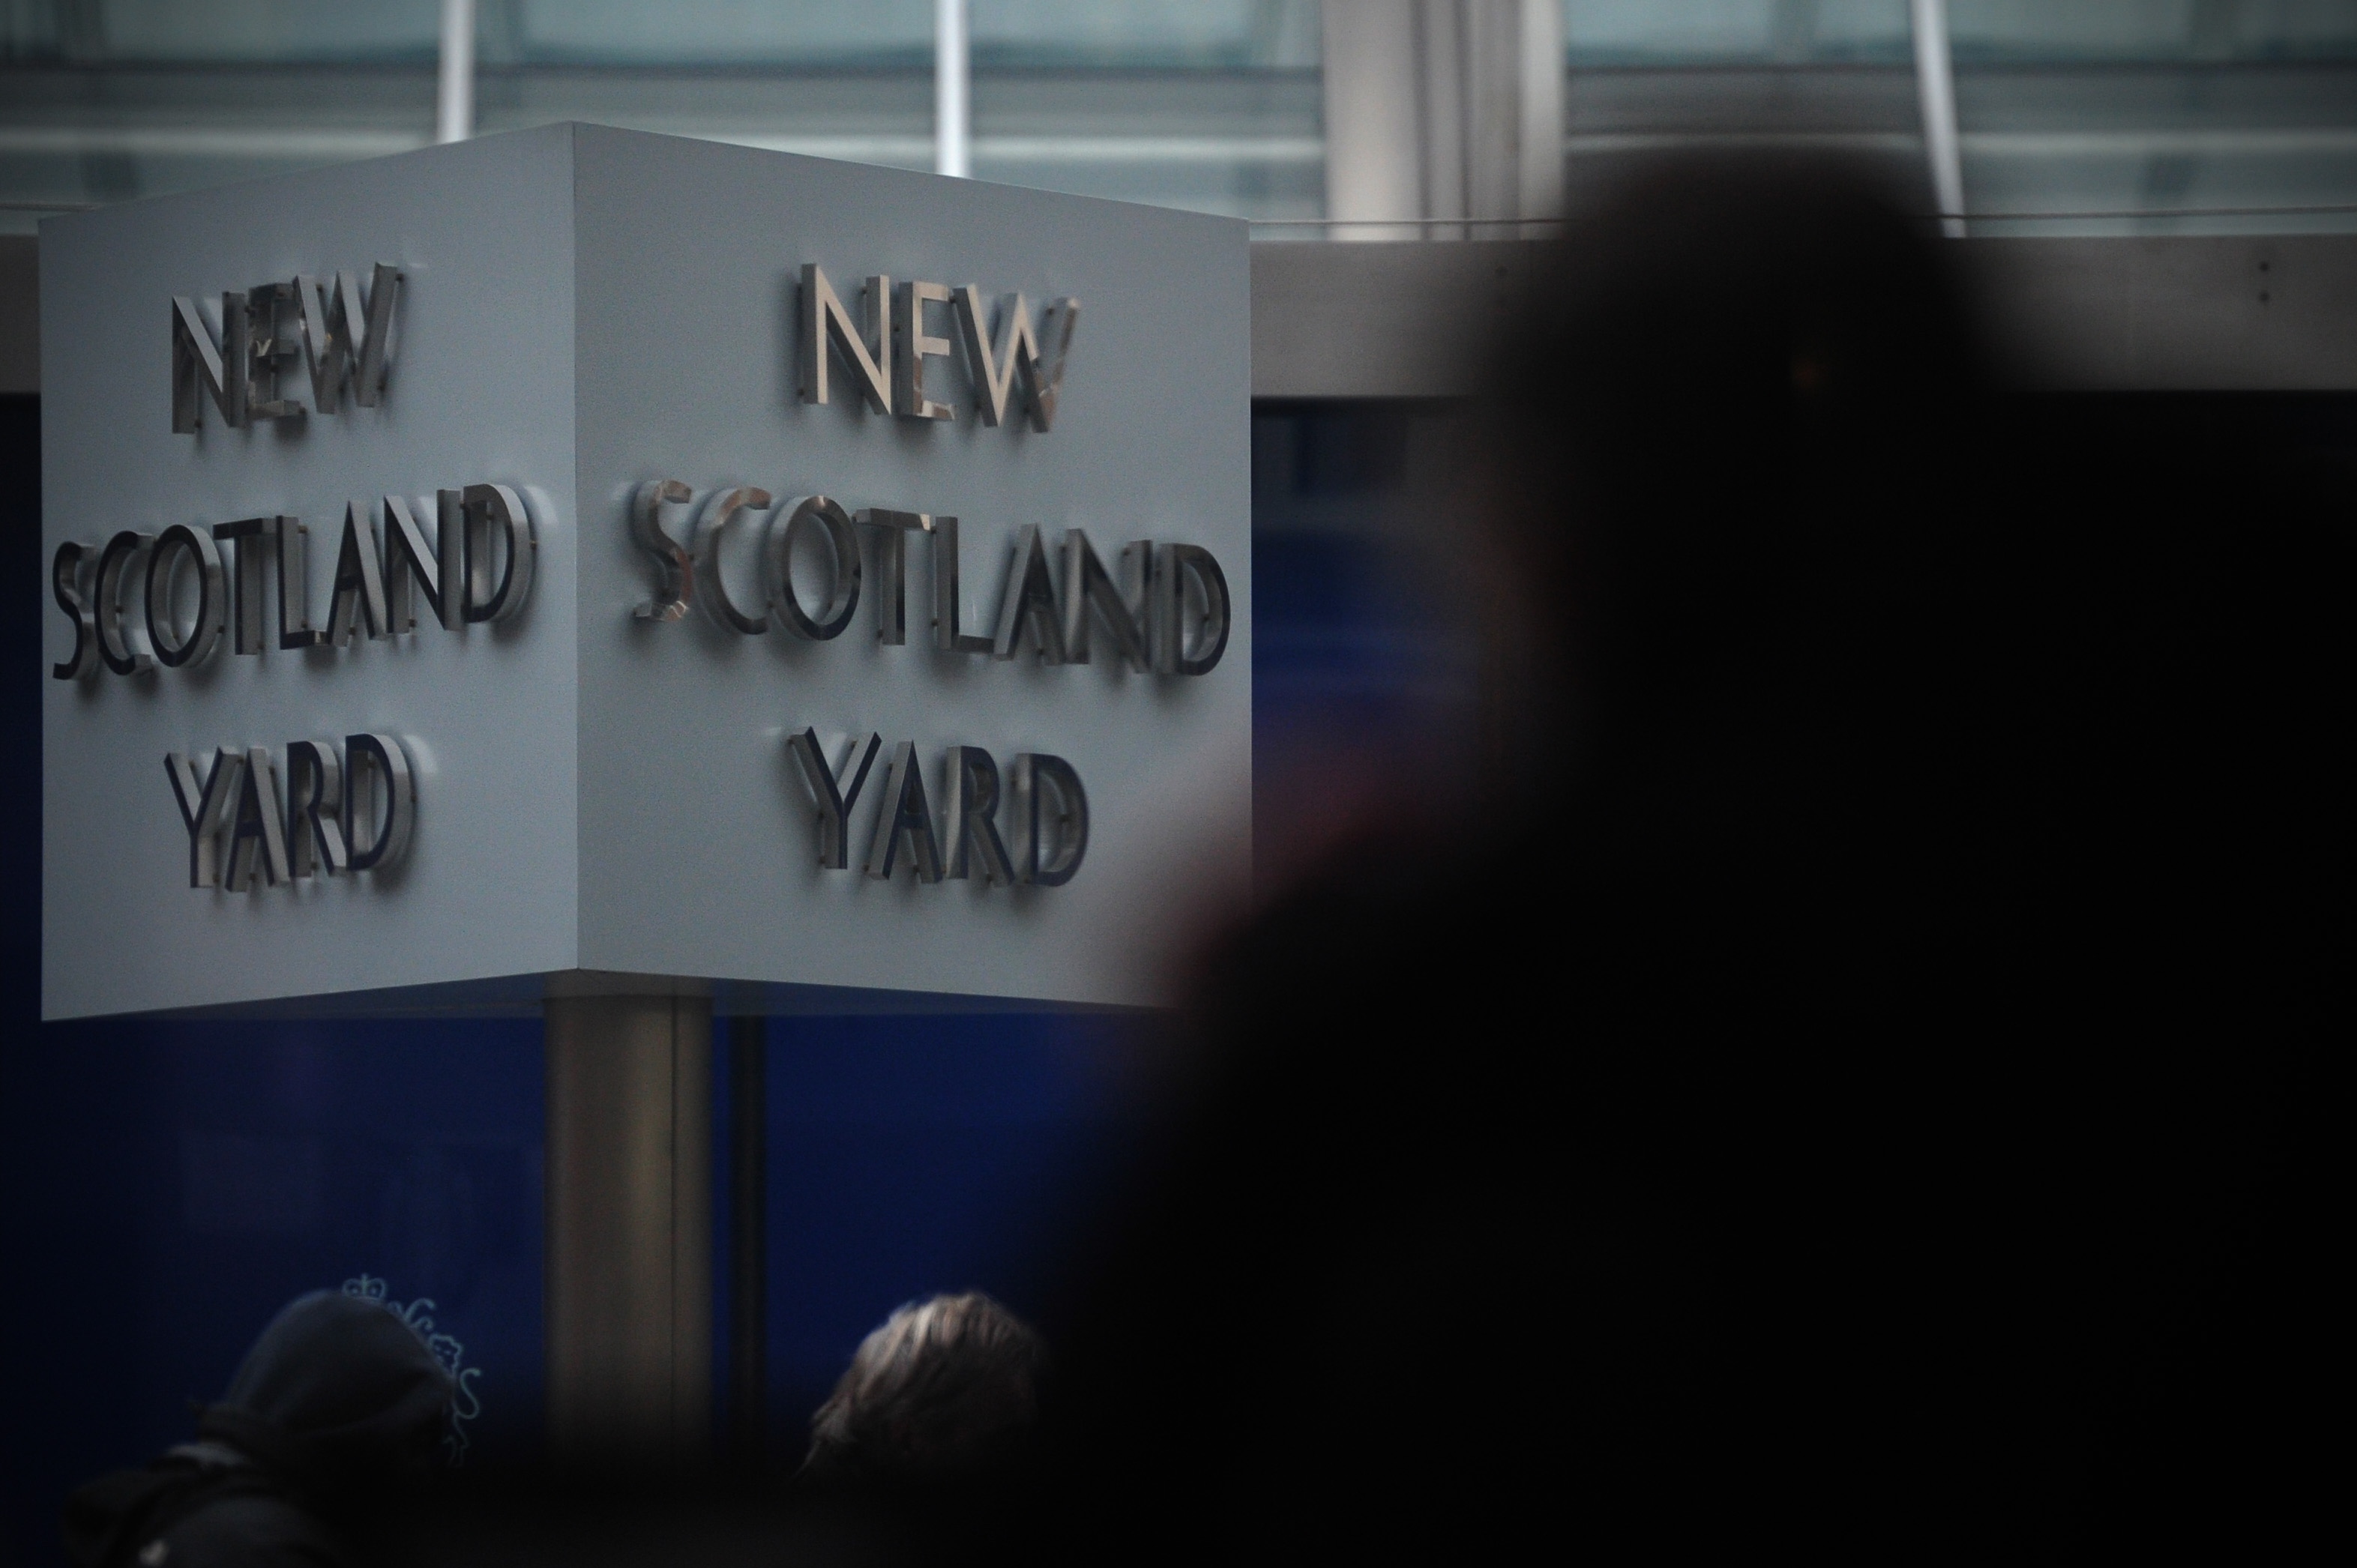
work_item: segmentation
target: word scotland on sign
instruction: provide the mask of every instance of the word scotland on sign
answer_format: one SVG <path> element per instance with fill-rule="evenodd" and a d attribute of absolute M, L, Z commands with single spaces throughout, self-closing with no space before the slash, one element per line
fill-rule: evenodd
<path fill-rule="evenodd" d="M 1249 876 L 1248 289 L 1240 223 L 585 126 L 556 126 L 44 224 L 44 1016 L 264 1004 L 360 993 L 395 1007 L 577 972 L 1085 1004 L 1157 1004 L 1190 903 L 1240 893 Z"/>

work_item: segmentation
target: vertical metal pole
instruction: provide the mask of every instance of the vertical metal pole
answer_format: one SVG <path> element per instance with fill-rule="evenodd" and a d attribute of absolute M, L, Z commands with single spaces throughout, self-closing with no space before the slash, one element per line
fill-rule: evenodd
<path fill-rule="evenodd" d="M 712 1384 L 711 1004 L 708 997 L 661 994 L 551 996 L 544 1004 L 547 1100 L 545 1326 L 551 1451 L 567 1462 L 654 1458 L 692 1463 L 709 1447 Z"/>
<path fill-rule="evenodd" d="M 970 70 L 967 0 L 936 0 L 936 173 L 965 178 L 970 175 Z"/>
<path fill-rule="evenodd" d="M 758 1461 L 765 1443 L 767 1391 L 766 1348 L 766 1018 L 739 1016 L 729 1021 L 731 1242 L 729 1292 L 729 1395 L 731 1449 L 738 1460 Z"/>
<path fill-rule="evenodd" d="M 1321 93 L 1325 153 L 1326 217 L 1340 221 L 1327 231 L 1335 240 L 1414 240 L 1424 232 L 1423 127 L 1418 57 L 1419 16 L 1416 0 L 1322 0 Z"/>
<path fill-rule="evenodd" d="M 1945 0 L 1911 0 L 1910 12 L 1921 107 L 1930 171 L 1944 237 L 1960 239 L 1965 236 L 1964 201 L 1961 180 L 1961 161 Z"/>
<path fill-rule="evenodd" d="M 439 47 L 439 76 L 436 142 L 440 143 L 462 141 L 472 136 L 474 123 L 474 91 L 475 0 L 442 0 Z"/>
<path fill-rule="evenodd" d="M 1563 6 L 1555 0 L 1521 0 L 1519 79 L 1519 216 L 1528 219 L 1555 219 L 1564 214 L 1566 196 L 1566 63 Z M 1526 239 L 1553 238 L 1556 231 L 1550 225 L 1533 224 L 1520 231 Z"/>

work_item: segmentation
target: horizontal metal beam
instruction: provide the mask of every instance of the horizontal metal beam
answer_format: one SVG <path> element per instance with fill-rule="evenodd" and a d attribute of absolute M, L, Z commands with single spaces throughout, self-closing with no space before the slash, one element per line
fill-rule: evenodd
<path fill-rule="evenodd" d="M 1961 242 L 1957 251 L 2001 355 L 2034 383 L 2092 390 L 2357 390 L 2357 234 L 2109 239 L 1977 239 Z M 1257 242 L 1253 248 L 1253 395 L 1261 398 L 1425 398 L 1472 396 L 1481 386 L 1493 345 L 1546 282 L 1545 247 L 1523 241 L 1435 242 Z M 38 390 L 34 241 L 0 235 L 0 392 Z"/>
<path fill-rule="evenodd" d="M 2027 384 L 2080 390 L 2357 390 L 2357 235 L 1974 240 L 1957 242 L 1956 253 L 1999 358 Z M 1257 398 L 1460 398 L 1480 392 L 1501 337 L 1528 317 L 1549 276 L 1546 246 L 1518 241 L 1444 242 L 1262 242 L 1253 246 L 1253 394 Z"/>

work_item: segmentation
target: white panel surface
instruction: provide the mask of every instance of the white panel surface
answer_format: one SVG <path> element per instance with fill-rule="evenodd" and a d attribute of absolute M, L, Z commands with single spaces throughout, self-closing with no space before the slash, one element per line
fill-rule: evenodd
<path fill-rule="evenodd" d="M 45 557 L 62 540 L 288 512 L 310 524 L 313 615 L 324 626 L 344 504 L 492 480 L 530 497 L 539 538 L 536 585 L 520 622 L 415 633 L 331 651 L 217 654 L 200 668 L 45 683 L 44 1016 L 268 1004 L 341 994 L 387 1011 L 489 982 L 587 972 L 803 988 L 806 996 L 1002 997 L 1098 1005 L 1165 1002 L 1172 942 L 1206 901 L 1236 897 L 1248 882 L 1250 808 L 1249 269 L 1242 223 L 586 126 L 561 126 L 50 221 L 42 235 Z M 1085 668 L 945 655 L 931 647 L 931 553 L 911 542 L 907 646 L 877 645 L 874 568 L 853 630 L 830 643 L 632 621 L 652 574 L 629 536 L 630 490 L 658 478 L 767 489 L 961 518 L 969 624 L 988 629 L 1015 531 L 1086 528 L 1108 565 L 1133 539 L 1207 546 L 1225 571 L 1235 610 L 1224 660 L 1200 678 L 1126 673 L 1104 651 Z M 1066 757 L 1088 788 L 1089 855 L 1069 886 L 1012 889 L 820 870 L 810 799 L 783 739 L 801 725 L 916 742 L 938 814 L 947 746 Z M 871 272 L 1082 303 L 1054 430 L 979 424 L 959 358 L 933 361 L 934 393 L 960 405 L 954 423 L 913 423 L 864 411 L 840 367 L 830 407 L 795 397 L 793 289 L 804 262 L 822 265 L 848 303 Z M 165 753 L 334 738 L 366 729 L 401 736 L 419 773 L 416 841 L 398 871 L 231 891 L 188 886 L 188 841 L 166 779 Z M 386 263 L 404 269 L 393 381 L 382 406 L 231 431 L 208 402 L 200 435 L 171 432 L 169 300 Z M 48 660 L 65 658 L 72 631 L 42 582 Z M 884 781 L 880 760 L 850 835 L 862 857 Z"/>
<path fill-rule="evenodd" d="M 1249 266 L 1244 225 L 1231 220 L 585 126 L 577 141 L 581 334 L 583 965 L 598 969 L 1114 1004 L 1162 1002 L 1160 966 L 1210 880 L 1235 893 L 1248 875 L 1250 703 Z M 1079 525 L 1104 557 L 1143 538 L 1206 545 L 1224 570 L 1238 612 L 1222 662 L 1200 678 L 1124 673 L 1098 635 L 1091 665 L 1058 667 L 942 653 L 930 645 L 930 549 L 910 542 L 907 646 L 877 645 L 873 568 L 852 629 L 827 643 L 724 632 L 701 617 L 666 626 L 631 621 L 651 585 L 646 559 L 629 545 L 627 499 L 639 482 L 669 477 L 704 491 L 728 485 L 960 518 L 968 626 L 991 626 L 1012 538 L 1032 523 L 1054 544 Z M 789 725 L 916 742 L 937 812 L 947 746 L 982 746 L 1004 767 L 1022 750 L 1064 757 L 1085 783 L 1092 818 L 1088 857 L 1070 885 L 1007 890 L 973 880 L 930 886 L 818 868 L 810 798 L 783 746 Z M 826 407 L 799 402 L 793 372 L 795 287 L 803 263 L 817 263 L 852 309 L 868 274 L 1026 294 L 1035 313 L 1057 295 L 1082 305 L 1059 412 L 1049 432 L 975 421 L 961 361 L 931 360 L 929 372 L 961 413 L 952 423 L 872 414 L 839 364 Z M 880 760 L 850 840 L 861 854 L 882 784 Z"/>
<path fill-rule="evenodd" d="M 217 654 L 202 667 L 70 682 L 44 679 L 44 1017 L 68 1017 L 442 982 L 567 967 L 576 950 L 573 360 L 571 128 L 559 127 L 48 220 L 42 232 L 44 564 L 60 540 L 288 513 L 309 526 L 314 617 L 323 625 L 344 506 L 490 480 L 533 488 L 541 499 L 541 577 L 520 622 L 447 632 L 425 620 L 414 635 L 339 650 Z M 166 779 L 166 752 L 331 738 L 371 729 L 403 736 L 419 771 L 417 839 L 397 875 L 324 878 L 238 894 L 188 886 L 188 841 Z M 404 271 L 392 381 L 380 406 L 228 430 L 208 400 L 197 435 L 170 429 L 170 301 L 348 268 L 362 276 L 381 260 Z M 38 598 L 48 662 L 68 656 L 72 628 L 51 601 L 45 575 Z"/>

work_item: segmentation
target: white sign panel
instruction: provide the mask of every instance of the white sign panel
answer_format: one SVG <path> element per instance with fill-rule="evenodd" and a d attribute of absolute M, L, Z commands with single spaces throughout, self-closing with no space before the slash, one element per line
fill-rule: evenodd
<path fill-rule="evenodd" d="M 44 1016 L 64 1018 L 590 972 L 1103 1004 L 1160 1004 L 1168 937 L 1193 900 L 1237 894 L 1249 875 L 1248 254 L 1239 222 L 592 127 L 560 126 L 48 222 L 41 237 L 46 592 Z"/>

